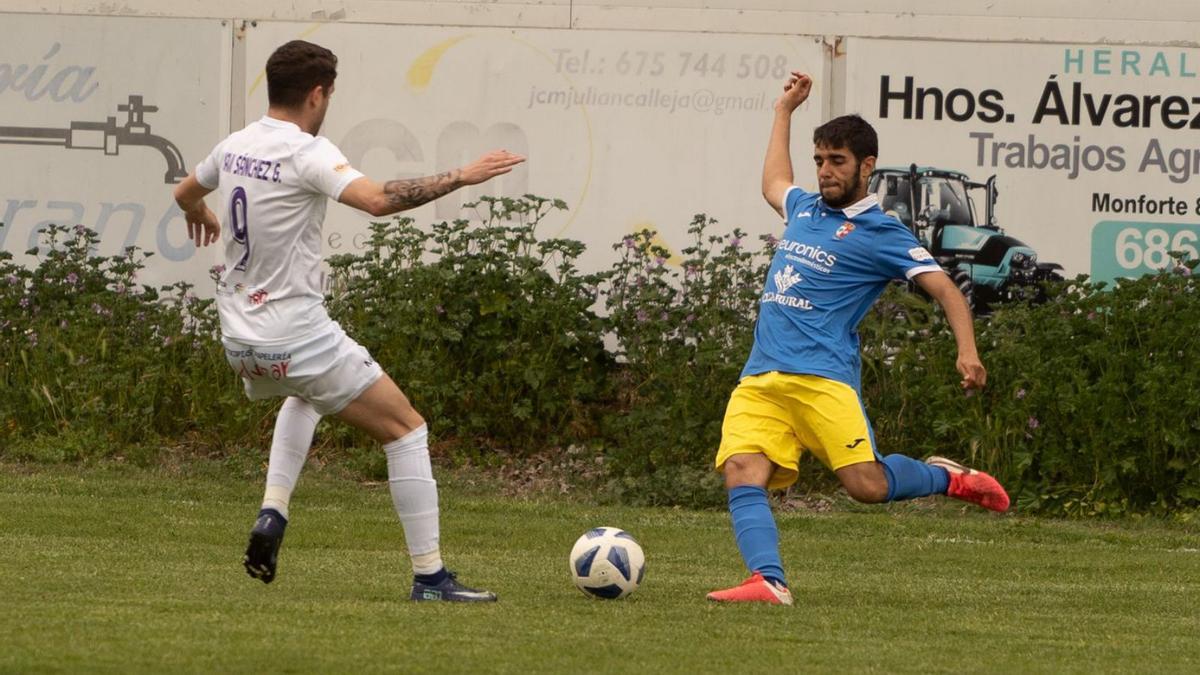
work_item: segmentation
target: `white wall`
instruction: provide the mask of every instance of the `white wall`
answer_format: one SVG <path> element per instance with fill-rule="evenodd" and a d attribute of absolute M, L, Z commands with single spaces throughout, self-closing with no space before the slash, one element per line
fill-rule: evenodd
<path fill-rule="evenodd" d="M 430 1 L 402 0 L 204 0 L 4 0 L 1 11 L 122 16 L 143 16 L 401 24 L 723 32 L 914 38 L 1014 42 L 1028 41 L 1151 44 L 1182 46 L 1200 44 L 1200 4 L 1192 0 L 933 0 L 841 0 L 836 3 L 803 0 L 547 0 L 526 2 L 453 0 Z"/>

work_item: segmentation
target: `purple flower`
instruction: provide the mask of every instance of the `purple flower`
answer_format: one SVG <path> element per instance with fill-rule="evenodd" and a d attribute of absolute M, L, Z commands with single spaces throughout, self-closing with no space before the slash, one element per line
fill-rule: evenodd
<path fill-rule="evenodd" d="M 103 314 L 104 310 L 102 306 L 97 303 L 92 303 L 91 308 L 94 313 L 99 314 Z"/>
<path fill-rule="evenodd" d="M 118 295 L 122 295 L 126 293 L 127 289 L 126 284 L 119 282 L 115 286 L 115 291 Z"/>
<path fill-rule="evenodd" d="M 624 244 L 627 249 L 632 249 L 637 248 L 633 236 L 627 236 L 622 239 Z"/>
<path fill-rule="evenodd" d="M 1029 429 L 1037 429 L 1040 425 L 1039 420 L 1035 417 L 1030 416 L 1028 420 L 1028 425 Z"/>
<path fill-rule="evenodd" d="M 74 226 L 74 230 L 77 235 L 82 235 L 86 232 L 86 228 L 81 224 L 77 224 Z"/>
<path fill-rule="evenodd" d="M 1096 316 L 1096 312 L 1088 312 L 1086 319 L 1090 321 L 1095 320 Z"/>
<path fill-rule="evenodd" d="M 772 234 L 768 234 L 766 240 L 769 246 L 774 247 L 778 246 L 779 239 Z"/>
<path fill-rule="evenodd" d="M 1186 277 L 1191 276 L 1193 272 L 1191 268 L 1184 264 L 1180 264 L 1175 267 L 1176 272 L 1181 275 Z"/>
<path fill-rule="evenodd" d="M 696 318 L 694 314 L 687 314 L 685 318 L 685 323 L 689 323 L 693 322 Z"/>
<path fill-rule="evenodd" d="M 1015 397 L 1019 400 L 1025 399 L 1027 392 L 1023 388 L 1016 390 Z"/>
<path fill-rule="evenodd" d="M 17 284 L 19 280 L 17 276 L 11 274 L 7 276 L 6 280 L 8 284 L 13 285 Z"/>
<path fill-rule="evenodd" d="M 68 323 L 65 319 L 60 321 L 59 328 L 64 329 L 68 327 Z"/>
<path fill-rule="evenodd" d="M 24 308 L 28 308 L 30 304 L 30 300 L 28 296 L 25 296 L 20 299 L 19 303 L 20 307 Z"/>
<path fill-rule="evenodd" d="M 26 333 L 30 346 L 36 346 L 38 343 L 38 334 L 31 330 L 26 331 Z"/>
<path fill-rule="evenodd" d="M 668 315 L 665 311 L 660 314 L 660 319 L 661 321 L 665 321 L 668 319 Z"/>
<path fill-rule="evenodd" d="M 167 347 L 171 345 L 173 340 L 171 336 L 165 336 L 162 342 L 162 347 Z"/>
<path fill-rule="evenodd" d="M 736 249 L 741 247 L 742 239 L 741 237 L 736 237 L 731 240 L 730 245 L 731 247 Z"/>
<path fill-rule="evenodd" d="M 78 276 L 75 272 L 71 272 L 67 275 L 66 280 L 70 285 L 77 285 L 79 280 Z"/>
<path fill-rule="evenodd" d="M 145 319 L 145 313 L 143 312 L 138 312 L 136 316 L 135 317 L 135 321 L 139 323 L 143 322 Z"/>
<path fill-rule="evenodd" d="M 656 265 L 661 267 L 665 262 L 666 260 L 664 257 L 658 256 L 655 260 Z"/>
<path fill-rule="evenodd" d="M 639 323 L 643 323 L 647 321 L 648 317 L 647 313 L 642 310 L 638 310 L 636 314 L 636 318 Z"/>

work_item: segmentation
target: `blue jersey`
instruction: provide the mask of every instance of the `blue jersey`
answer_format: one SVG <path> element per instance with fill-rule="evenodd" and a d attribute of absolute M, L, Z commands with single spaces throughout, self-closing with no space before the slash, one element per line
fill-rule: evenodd
<path fill-rule="evenodd" d="M 844 209 L 832 209 L 821 200 L 819 193 L 810 193 L 794 186 L 785 195 L 786 226 L 765 281 L 752 351 L 740 377 L 774 371 L 822 376 L 860 389 L 861 365 L 857 325 L 891 280 L 910 278 L 925 272 L 942 272 L 940 267 L 905 226 L 881 211 L 873 194 Z"/>

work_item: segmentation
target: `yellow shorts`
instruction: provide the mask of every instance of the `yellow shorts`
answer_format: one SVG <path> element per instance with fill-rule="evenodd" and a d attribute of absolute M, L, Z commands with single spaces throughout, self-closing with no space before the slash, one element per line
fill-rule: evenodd
<path fill-rule="evenodd" d="M 744 378 L 731 395 L 723 422 L 721 443 L 715 462 L 718 471 L 722 469 L 727 459 L 736 454 L 763 454 L 777 466 L 768 486 L 772 489 L 786 488 L 797 480 L 799 457 L 806 449 L 831 470 L 877 459 L 873 434 L 858 393 L 850 385 L 819 376 L 771 372 Z"/>

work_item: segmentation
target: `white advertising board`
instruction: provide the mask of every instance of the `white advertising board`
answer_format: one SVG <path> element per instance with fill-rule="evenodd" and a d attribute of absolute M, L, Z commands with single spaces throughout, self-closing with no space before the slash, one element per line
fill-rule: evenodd
<path fill-rule="evenodd" d="M 481 195 L 518 196 L 527 193 L 564 200 L 570 208 L 545 221 L 538 235 L 578 239 L 588 246 L 582 264 L 591 270 L 608 266 L 616 257 L 611 247 L 625 234 L 643 228 L 659 230 L 666 245 L 677 251 L 688 244 L 686 232 L 694 214 L 703 212 L 719 220 L 722 231 L 738 226 L 755 235 L 779 230 L 779 218 L 761 199 L 761 167 L 772 116 L 772 104 L 790 69 L 813 72 L 819 83 L 811 101 L 796 116 L 798 144 L 807 157 L 809 129 L 821 118 L 824 49 L 814 38 L 612 31 L 526 30 L 258 22 L 246 35 L 247 119 L 254 119 L 266 109 L 265 60 L 279 44 L 301 37 L 329 48 L 340 58 L 336 91 L 322 132 L 343 150 L 352 164 L 376 180 L 422 176 L 463 165 L 490 149 L 503 148 L 527 156 L 529 161 L 510 174 L 471 189 L 462 190 L 408 213 L 421 225 L 473 215 L 460 205 Z M 371 217 L 343 206 L 331 206 L 325 225 L 326 255 L 360 250 Z"/>
<path fill-rule="evenodd" d="M 70 225 L 82 224 L 101 233 L 100 255 L 115 255 L 131 244 L 154 254 L 140 281 L 153 285 L 183 280 L 208 288 L 207 256 L 197 256 L 171 194 L 174 183 L 182 179 L 228 124 L 230 30 L 218 20 L 173 20 L 22 15 L 3 15 L 5 38 L 0 44 L 0 218 L 0 249 L 12 252 L 18 260 L 31 261 L 23 252 L 37 244 L 39 232 L 51 223 Z"/>
<path fill-rule="evenodd" d="M 1140 275 L 1172 264 L 1167 251 L 1176 250 L 1195 255 L 1200 232 L 1200 51 L 1187 48 L 1053 44 L 993 44 L 851 39 L 846 47 L 847 111 L 859 112 L 880 130 L 880 166 L 931 166 L 960 171 L 979 181 L 996 174 L 1000 195 L 997 204 L 998 224 L 1011 235 L 1034 247 L 1041 260 L 1062 263 L 1068 276 L 1086 272 L 1098 281 Z"/>

